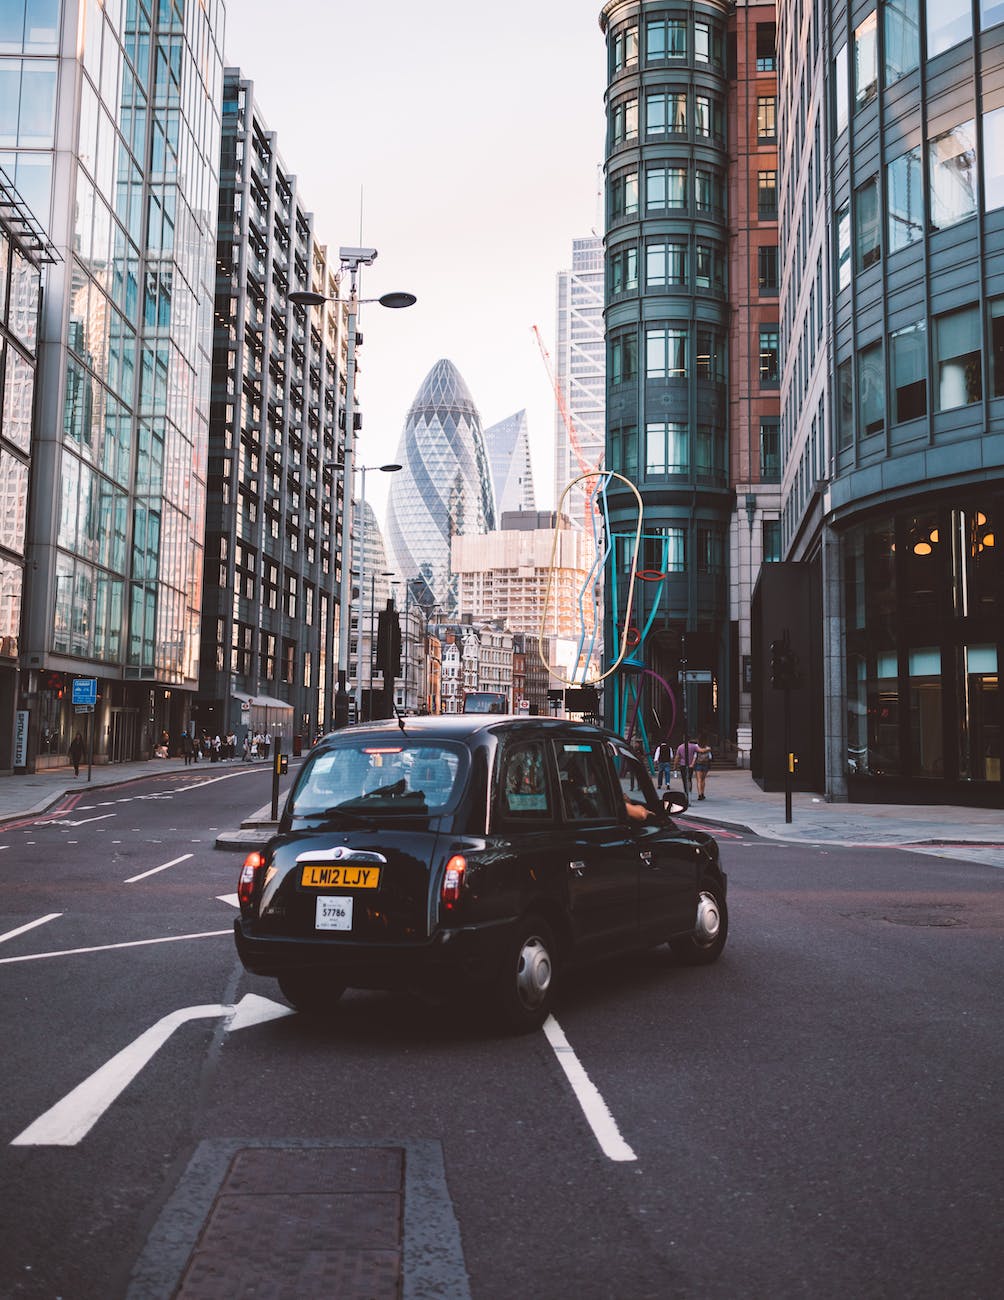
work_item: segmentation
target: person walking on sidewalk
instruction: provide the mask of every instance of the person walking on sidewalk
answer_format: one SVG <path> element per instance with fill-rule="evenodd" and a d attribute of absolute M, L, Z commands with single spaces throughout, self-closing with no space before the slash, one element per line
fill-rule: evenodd
<path fill-rule="evenodd" d="M 85 753 L 85 743 L 79 730 L 75 735 L 69 747 L 69 756 L 74 768 L 74 776 L 78 778 L 80 765 Z"/>
<path fill-rule="evenodd" d="M 692 767 L 697 790 L 698 800 L 705 800 L 705 795 L 707 774 L 710 769 L 713 753 L 707 742 L 706 736 L 702 733 L 698 737 L 696 753 L 692 761 Z"/>
<path fill-rule="evenodd" d="M 193 738 L 187 730 L 182 733 L 180 744 L 185 765 L 189 766 L 193 761 L 194 747 Z"/>
<path fill-rule="evenodd" d="M 692 789 L 693 765 L 698 749 L 698 743 L 691 740 L 685 744 L 681 742 L 676 751 L 675 762 L 681 776 L 685 792 L 689 795 Z"/>
<path fill-rule="evenodd" d="M 653 757 L 656 774 L 656 781 L 657 789 L 661 791 L 664 786 L 669 787 L 673 765 L 673 748 L 667 739 L 660 742 L 656 748 Z"/>

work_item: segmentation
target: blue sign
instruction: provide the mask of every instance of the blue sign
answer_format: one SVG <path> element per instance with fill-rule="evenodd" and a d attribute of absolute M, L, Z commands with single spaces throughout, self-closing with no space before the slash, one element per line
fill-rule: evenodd
<path fill-rule="evenodd" d="M 97 693 L 97 681 L 93 678 L 79 678 L 72 681 L 72 702 L 74 706 L 80 705 L 93 707 L 96 703 Z"/>

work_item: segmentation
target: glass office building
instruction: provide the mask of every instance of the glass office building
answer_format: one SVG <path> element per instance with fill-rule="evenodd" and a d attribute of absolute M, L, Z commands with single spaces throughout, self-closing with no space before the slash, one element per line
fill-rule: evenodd
<path fill-rule="evenodd" d="M 71 678 L 97 678 L 98 705 L 92 722 L 97 761 L 121 761 L 150 754 L 188 724 L 198 675 L 207 444 L 224 9 L 220 0 L 50 0 L 3 5 L 0 146 L 37 207 L 36 214 L 59 258 L 48 274 L 40 327 L 41 382 L 37 393 L 29 520 L 31 582 L 23 625 L 23 701 L 31 714 L 31 754 L 45 758 L 43 736 L 61 748 L 80 721 L 71 713 Z"/>

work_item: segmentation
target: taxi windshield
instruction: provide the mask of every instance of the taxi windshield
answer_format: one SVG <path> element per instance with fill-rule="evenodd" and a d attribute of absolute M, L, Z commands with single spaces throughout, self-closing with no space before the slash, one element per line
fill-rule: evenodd
<path fill-rule="evenodd" d="M 333 747 L 313 757 L 304 768 L 295 789 L 290 810 L 294 816 L 344 815 L 353 819 L 391 815 L 438 815 L 450 803 L 460 775 L 461 755 L 454 747 L 430 742 L 385 744 L 360 739 Z"/>

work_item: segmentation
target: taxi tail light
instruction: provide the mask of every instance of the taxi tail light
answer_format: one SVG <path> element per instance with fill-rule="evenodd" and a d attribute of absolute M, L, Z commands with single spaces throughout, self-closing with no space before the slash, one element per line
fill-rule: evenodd
<path fill-rule="evenodd" d="M 441 894 L 441 900 L 447 912 L 455 909 L 459 902 L 467 865 L 466 858 L 462 855 L 454 855 L 448 860 L 444 873 Z"/>
<path fill-rule="evenodd" d="M 252 900 L 256 882 L 265 864 L 265 856 L 258 851 L 253 851 L 247 855 L 240 873 L 238 885 L 238 899 L 241 906 L 249 905 Z"/>

